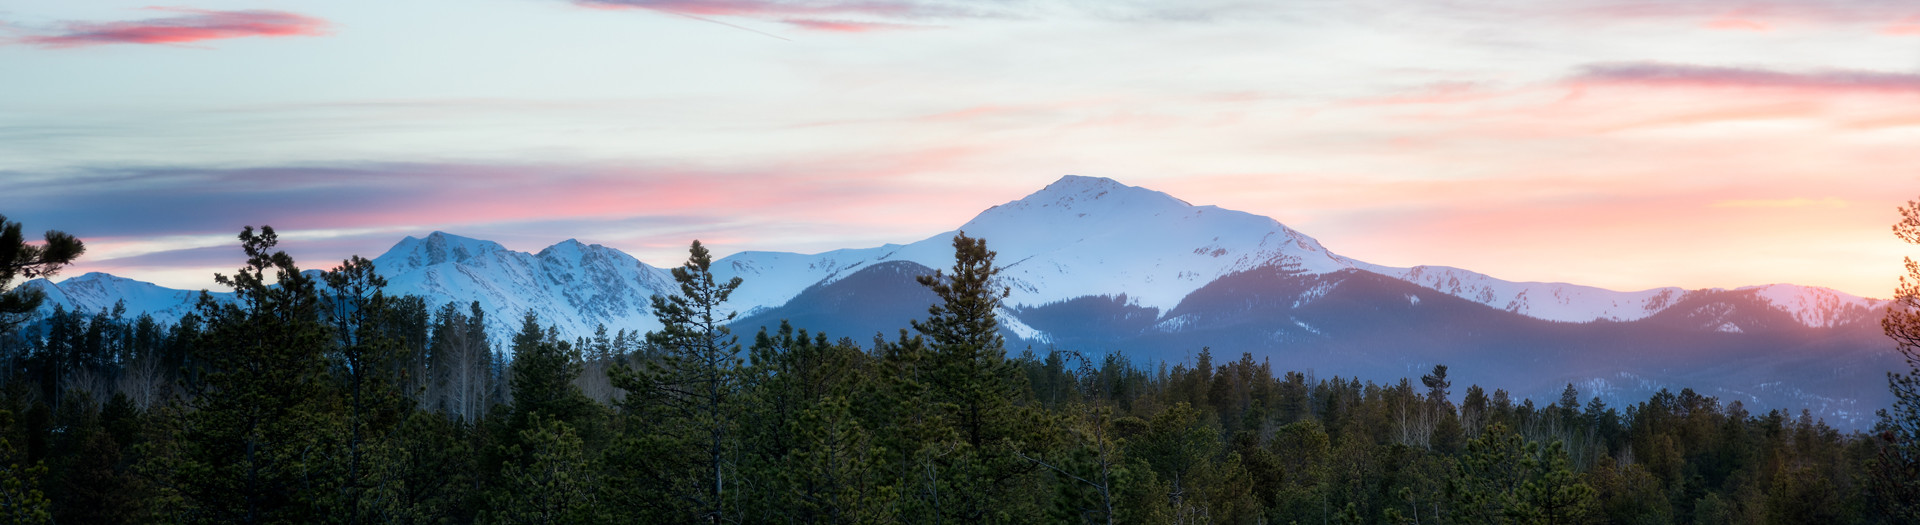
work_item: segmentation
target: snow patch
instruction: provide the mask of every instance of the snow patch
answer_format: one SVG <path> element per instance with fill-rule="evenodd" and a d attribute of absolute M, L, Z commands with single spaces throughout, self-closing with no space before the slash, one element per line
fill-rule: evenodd
<path fill-rule="evenodd" d="M 1176 333 L 1182 331 L 1194 322 L 1194 317 L 1191 313 L 1169 318 L 1159 322 L 1154 325 L 1153 330 L 1162 333 Z"/>
<path fill-rule="evenodd" d="M 1020 338 L 1030 342 L 1041 343 L 1052 342 L 1049 335 L 1028 325 L 1014 316 L 1003 307 L 995 312 L 1001 326 Z"/>

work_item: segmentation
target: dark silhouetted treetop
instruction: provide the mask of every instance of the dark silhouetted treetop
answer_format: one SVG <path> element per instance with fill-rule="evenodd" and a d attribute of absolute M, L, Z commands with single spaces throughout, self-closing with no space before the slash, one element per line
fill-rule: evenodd
<path fill-rule="evenodd" d="M 34 245 L 27 244 L 20 223 L 8 221 L 4 215 L 0 215 L 0 334 L 8 333 L 44 302 L 44 293 L 37 289 L 17 289 L 12 286 L 15 277 L 30 279 L 51 276 L 85 252 L 84 243 L 71 235 L 57 230 L 45 231 L 42 244 Z"/>

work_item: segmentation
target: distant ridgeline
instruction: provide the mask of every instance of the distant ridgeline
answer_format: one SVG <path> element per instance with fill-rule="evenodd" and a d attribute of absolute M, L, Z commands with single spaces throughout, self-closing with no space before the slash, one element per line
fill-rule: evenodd
<path fill-rule="evenodd" d="M 1349 259 L 1271 218 L 1184 202 L 1166 194 L 1101 178 L 1068 176 L 1027 197 L 988 209 L 956 230 L 988 241 L 1005 268 L 996 281 L 1012 290 L 997 315 L 1012 351 L 1070 350 L 1093 356 L 1119 354 L 1139 364 L 1192 363 L 1202 347 L 1219 356 L 1249 355 L 1276 368 L 1389 383 L 1448 363 L 1459 381 L 1508 390 L 1518 397 L 1555 400 L 1567 384 L 1615 405 L 1645 400 L 1659 391 L 1685 388 L 1757 411 L 1804 409 L 1840 429 L 1863 430 L 1890 400 L 1882 375 L 1903 365 L 1877 325 L 1887 303 L 1819 288 L 1780 284 L 1728 290 L 1655 289 L 1625 293 L 1571 284 L 1507 282 L 1462 269 L 1439 267 L 1392 268 Z M 486 334 L 497 344 L 510 340 L 524 314 L 532 312 L 566 338 L 593 337 L 598 330 L 639 334 L 660 329 L 647 298 L 678 292 L 669 273 L 612 248 L 568 240 L 534 253 L 511 251 L 496 243 L 436 232 L 423 238 L 407 237 L 373 262 L 391 294 L 420 296 L 430 310 L 479 303 Z M 722 311 L 740 314 L 730 326 L 744 335 L 783 321 L 869 346 L 876 333 L 891 338 L 936 299 L 913 279 L 953 264 L 950 231 L 915 243 L 807 254 L 744 251 L 713 262 L 714 276 L 744 280 Z M 190 310 L 194 294 L 104 274 L 85 274 L 58 283 L 33 281 L 48 293 L 47 313 L 56 307 L 89 315 L 124 301 L 129 319 L 145 313 L 168 325 Z"/>

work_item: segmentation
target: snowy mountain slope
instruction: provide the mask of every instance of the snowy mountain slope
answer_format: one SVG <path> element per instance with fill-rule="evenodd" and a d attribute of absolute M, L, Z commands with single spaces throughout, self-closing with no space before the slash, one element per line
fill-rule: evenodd
<path fill-rule="evenodd" d="M 1316 240 L 1267 217 L 1210 206 L 1195 206 L 1164 193 L 1097 177 L 1067 176 L 1030 195 L 986 210 L 958 229 L 988 242 L 1003 269 L 1002 281 L 1013 290 L 1006 304 L 1015 311 L 1090 297 L 1125 297 L 1129 307 L 1163 317 L 1156 321 L 1177 332 L 1179 323 L 1165 316 L 1193 292 L 1228 275 L 1263 268 L 1279 268 L 1311 275 L 1361 268 L 1484 305 L 1538 319 L 1563 322 L 1632 321 L 1658 314 L 1692 293 L 1675 287 L 1624 292 L 1560 283 L 1508 282 L 1463 269 L 1429 266 L 1396 269 L 1335 255 Z M 436 232 L 423 238 L 407 237 L 374 261 L 390 283 L 389 293 L 423 295 L 433 304 L 478 301 L 487 309 L 493 334 L 511 334 L 529 309 L 570 335 L 589 335 L 596 325 L 644 331 L 659 326 L 648 310 L 648 296 L 676 291 L 669 273 L 614 249 L 567 240 L 534 254 L 509 250 L 493 242 Z M 831 283 L 881 262 L 904 261 L 939 270 L 952 265 L 951 231 L 908 244 L 807 254 L 751 251 L 730 255 L 715 262 L 717 278 L 743 277 L 743 284 L 727 307 L 748 316 L 783 305 L 811 286 Z M 89 274 L 53 284 L 38 280 L 28 285 L 49 287 L 49 304 L 93 311 L 126 297 L 133 314 L 145 311 L 169 322 L 189 310 L 193 294 L 102 274 Z M 1744 288 L 1804 326 L 1817 327 L 1865 320 L 1886 303 L 1821 288 L 1772 285 Z M 1036 330 L 1028 338 L 1044 339 L 1047 335 Z"/>
<path fill-rule="evenodd" d="M 373 261 L 378 272 L 388 279 L 388 294 L 424 296 L 430 306 L 478 301 L 489 316 L 487 320 L 489 334 L 496 342 L 509 340 L 527 310 L 537 314 L 543 324 L 552 325 L 571 336 L 590 336 L 601 323 L 610 329 L 651 330 L 660 326 L 649 310 L 649 296 L 672 291 L 670 274 L 614 249 L 570 239 L 533 254 L 508 250 L 497 244 L 434 231 L 424 239 L 409 237 Z"/>
<path fill-rule="evenodd" d="M 1778 309 L 1787 313 L 1800 323 L 1810 327 L 1832 327 L 1851 322 L 1876 321 L 1880 318 L 1880 310 L 1888 306 L 1890 301 L 1857 297 L 1827 288 L 1785 284 L 1738 288 L 1739 291 L 1749 291 Z"/>
<path fill-rule="evenodd" d="M 1087 296 L 1124 294 L 1140 306 L 1168 311 L 1188 294 L 1215 279 L 1234 272 L 1268 266 L 1291 266 L 1319 273 L 1352 267 L 1357 263 L 1331 253 L 1313 239 L 1265 217 L 1209 206 L 1194 206 L 1161 192 L 1121 184 L 1106 178 L 1068 176 L 1027 197 L 990 208 L 958 228 L 969 236 L 986 239 L 1003 269 L 1001 279 L 1013 292 L 1005 302 L 1012 307 L 1037 306 Z M 952 231 L 892 249 L 844 250 L 872 257 L 866 261 L 840 262 L 845 269 L 886 261 L 909 261 L 926 267 L 943 269 L 952 266 Z"/>
<path fill-rule="evenodd" d="M 901 245 L 889 244 L 874 248 L 837 250 L 816 254 L 756 251 L 740 252 L 715 261 L 712 268 L 717 280 L 723 281 L 735 277 L 742 277 L 742 284 L 724 306 L 744 317 L 767 309 L 784 305 L 808 287 L 840 279 L 876 262 L 888 254 L 899 249 Z"/>
<path fill-rule="evenodd" d="M 66 279 L 56 284 L 44 278 L 37 279 L 24 283 L 22 287 L 38 288 L 47 296 L 41 310 L 50 312 L 56 305 L 67 310 L 91 314 L 103 310 L 111 310 L 119 301 L 125 301 L 128 317 L 136 317 L 143 313 L 152 315 L 155 321 L 165 324 L 176 323 L 180 318 L 194 309 L 199 291 L 175 290 L 150 283 L 97 272 L 92 272 Z"/>
<path fill-rule="evenodd" d="M 1505 281 L 1467 270 L 1440 266 L 1418 266 L 1410 268 L 1396 268 L 1362 263 L 1358 267 L 1492 307 L 1539 319 L 1564 322 L 1632 321 L 1646 318 L 1665 310 L 1692 293 L 1722 291 L 1718 289 L 1692 290 L 1670 287 L 1627 292 L 1563 283 L 1521 282 Z M 1737 288 L 1737 291 L 1753 291 L 1770 306 L 1784 312 L 1807 327 L 1829 327 L 1874 316 L 1888 301 L 1858 297 L 1826 288 L 1784 284 Z"/>
<path fill-rule="evenodd" d="M 1085 297 L 1126 295 L 1132 304 L 1166 313 L 1195 290 L 1226 275 L 1264 267 L 1284 267 L 1317 275 L 1350 268 L 1365 269 L 1478 303 L 1538 319 L 1563 322 L 1630 321 L 1646 318 L 1678 302 L 1689 291 L 1675 287 L 1626 292 L 1562 283 L 1512 282 L 1457 268 L 1430 266 L 1397 268 L 1356 261 L 1330 251 L 1314 239 L 1267 217 L 1209 206 L 1195 206 L 1164 193 L 1096 177 L 1066 176 L 1034 194 L 988 209 L 961 227 L 970 236 L 987 239 L 1004 269 L 1002 279 L 1013 291 L 1006 304 L 1015 308 L 1034 307 Z M 807 256 L 754 252 L 761 260 L 814 258 L 820 271 L 787 274 L 797 279 L 764 287 L 793 292 L 757 296 L 750 304 L 776 306 L 813 282 L 800 282 L 819 274 L 830 280 L 836 272 L 888 260 L 905 260 L 936 269 L 951 266 L 951 231 L 906 245 Z M 1770 285 L 1763 294 L 1769 303 L 1809 326 L 1822 326 L 1862 316 L 1886 304 L 1826 289 L 1791 285 Z"/>
<path fill-rule="evenodd" d="M 1504 281 L 1471 271 L 1441 266 L 1418 266 L 1410 268 L 1397 268 L 1364 264 L 1364 269 L 1403 280 L 1444 293 L 1496 308 L 1544 320 L 1567 322 L 1588 322 L 1597 320 L 1630 321 L 1641 319 L 1665 309 L 1688 292 L 1684 289 L 1672 287 L 1626 292 L 1562 283 L 1520 282 Z"/>

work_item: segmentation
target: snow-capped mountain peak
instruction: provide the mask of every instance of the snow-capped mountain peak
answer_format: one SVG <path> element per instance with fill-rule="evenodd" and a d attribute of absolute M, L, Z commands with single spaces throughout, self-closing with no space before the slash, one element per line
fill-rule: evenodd
<path fill-rule="evenodd" d="M 1123 184 L 1110 178 L 1067 175 L 1038 191 L 1020 199 L 991 208 L 981 214 L 982 218 L 1001 213 L 1046 213 L 1083 217 L 1087 215 L 1113 211 L 1154 212 L 1191 207 L 1189 203 L 1162 192 Z"/>
<path fill-rule="evenodd" d="M 1811 327 L 1833 327 L 1849 321 L 1856 321 L 1877 315 L 1877 311 L 1887 305 L 1887 301 L 1857 297 L 1827 288 L 1786 284 L 1774 284 L 1761 286 L 1740 288 L 1741 291 L 1749 291 L 1776 308 L 1786 312 L 1802 324 Z"/>
<path fill-rule="evenodd" d="M 440 231 L 435 231 L 423 238 L 408 236 L 374 260 L 378 268 L 395 267 L 419 268 L 451 262 L 456 263 L 507 250 L 498 243 L 459 236 Z"/>
<path fill-rule="evenodd" d="M 161 322 L 173 322 L 196 308 L 198 292 L 165 288 L 151 283 L 98 272 L 91 272 L 66 279 L 56 284 L 44 278 L 35 279 L 21 285 L 39 289 L 47 296 L 42 308 L 50 310 L 57 305 L 72 311 L 90 313 L 110 308 L 124 300 L 129 317 L 136 317 L 142 313 L 148 313 Z"/>
<path fill-rule="evenodd" d="M 1409 268 L 1397 268 L 1364 264 L 1364 269 L 1413 283 L 1444 293 L 1496 308 L 1540 319 L 1565 322 L 1618 321 L 1633 321 L 1658 313 L 1678 300 L 1687 290 L 1675 287 L 1669 287 L 1627 292 L 1563 283 L 1523 282 L 1507 281 L 1463 269 L 1441 266 L 1417 266 Z"/>
<path fill-rule="evenodd" d="M 1352 267 L 1352 262 L 1329 252 L 1318 242 L 1267 217 L 1210 206 L 1196 206 L 1164 193 L 1097 177 L 1067 176 L 1028 196 L 986 210 L 961 227 L 968 236 L 986 239 L 1004 269 L 1001 278 L 1012 290 L 1008 305 L 1037 306 L 1085 296 L 1125 293 L 1136 305 L 1168 312 L 1188 294 L 1223 275 L 1269 266 L 1285 266 L 1308 272 L 1323 273 Z M 937 269 L 952 265 L 951 232 L 908 245 L 888 256 L 893 260 L 907 260 Z"/>

